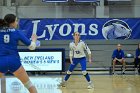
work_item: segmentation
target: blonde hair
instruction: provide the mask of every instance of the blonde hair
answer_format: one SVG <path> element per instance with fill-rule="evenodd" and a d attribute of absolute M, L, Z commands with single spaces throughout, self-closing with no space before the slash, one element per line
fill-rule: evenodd
<path fill-rule="evenodd" d="M 80 33 L 77 31 L 73 33 L 73 37 L 75 34 L 76 33 L 78 32 L 80 36 Z"/>

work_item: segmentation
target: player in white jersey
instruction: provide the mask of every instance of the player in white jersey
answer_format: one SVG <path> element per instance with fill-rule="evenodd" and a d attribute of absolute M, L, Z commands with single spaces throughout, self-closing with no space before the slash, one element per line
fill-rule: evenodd
<path fill-rule="evenodd" d="M 65 87 L 66 83 L 66 82 L 69 78 L 72 72 L 78 63 L 80 63 L 82 70 L 82 72 L 88 82 L 88 87 L 86 88 L 93 88 L 93 85 L 90 79 L 88 72 L 86 70 L 86 56 L 84 52 L 86 50 L 88 54 L 89 58 L 88 56 L 89 60 L 88 60 L 91 64 L 91 52 L 87 45 L 88 44 L 85 44 L 81 39 L 80 41 L 80 36 L 79 32 L 74 32 L 73 36 L 74 40 L 74 41 L 70 43 L 69 48 L 70 46 L 69 57 L 70 55 L 70 60 L 71 64 L 63 81 L 60 85 L 63 87 Z"/>

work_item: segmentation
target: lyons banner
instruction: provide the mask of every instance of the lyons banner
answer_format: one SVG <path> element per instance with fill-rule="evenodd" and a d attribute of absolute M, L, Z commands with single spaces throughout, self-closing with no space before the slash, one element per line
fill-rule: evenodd
<path fill-rule="evenodd" d="M 121 40 L 132 39 L 140 39 L 140 18 L 123 18 L 119 19 L 107 18 L 99 18 L 101 19 L 95 18 L 67 18 L 63 19 L 20 19 L 19 24 L 19 29 L 25 32 L 29 39 L 34 32 L 36 34 L 40 37 L 37 37 L 41 40 L 69 40 L 73 39 L 73 32 L 79 31 L 78 32 L 80 33 L 81 37 L 81 39 L 86 40 L 103 39 L 110 40 L 123 39 Z"/>

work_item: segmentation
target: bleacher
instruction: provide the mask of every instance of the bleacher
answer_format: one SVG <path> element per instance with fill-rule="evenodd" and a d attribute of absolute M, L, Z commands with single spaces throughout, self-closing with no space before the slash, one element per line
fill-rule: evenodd
<path fill-rule="evenodd" d="M 134 58 L 135 58 L 134 54 L 130 53 L 126 53 L 125 55 L 126 67 L 126 73 L 127 73 L 131 74 L 129 73 L 134 74 L 135 69 L 134 66 Z M 115 72 L 120 73 L 118 74 L 122 74 L 122 72 L 123 68 L 122 63 L 117 63 L 115 66 Z M 112 64 L 112 60 L 111 62 L 111 66 L 109 72 L 110 70 L 109 74 L 111 75 L 112 73 L 113 65 Z"/>
<path fill-rule="evenodd" d="M 105 72 L 107 71 L 109 75 L 111 71 L 110 72 L 111 62 L 111 58 L 113 50 L 115 49 L 117 44 L 120 43 L 122 44 L 122 49 L 124 50 L 125 54 L 132 53 L 134 56 L 135 54 L 135 50 L 137 47 L 138 42 L 139 44 L 139 40 L 86 40 L 85 42 L 87 43 L 92 52 L 92 56 L 93 62 L 94 63 L 90 64 L 87 62 L 87 70 L 90 71 L 95 71 L 99 72 L 100 71 Z M 41 41 L 41 47 L 39 48 L 65 48 L 66 67 L 66 71 L 67 70 L 70 63 L 69 60 L 69 42 L 70 44 L 71 40 L 51 40 L 49 41 Z M 126 66 L 130 68 L 128 69 L 127 70 L 127 71 L 131 70 L 132 71 L 134 70 L 133 65 L 134 64 L 130 64 Z M 79 63 L 78 66 L 74 69 L 78 71 L 81 70 L 81 67 Z M 131 60 L 128 58 L 125 60 L 128 62 L 129 62 L 131 61 L 127 61 L 127 60 Z M 19 48 L 24 48 L 24 46 L 20 46 Z M 120 68 L 119 66 L 116 68 Z M 130 59 L 132 60 L 132 58 Z"/>

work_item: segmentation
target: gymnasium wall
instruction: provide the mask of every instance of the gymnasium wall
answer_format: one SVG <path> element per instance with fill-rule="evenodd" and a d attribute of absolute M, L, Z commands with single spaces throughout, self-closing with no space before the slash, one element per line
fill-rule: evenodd
<path fill-rule="evenodd" d="M 137 48 L 137 44 L 140 43 L 140 40 L 88 40 L 86 41 L 85 41 L 88 45 L 92 52 L 93 63 L 91 64 L 88 63 L 88 59 L 87 62 L 87 69 L 89 70 L 93 70 L 97 68 L 102 69 L 106 70 L 104 69 L 108 68 L 107 69 L 111 66 L 111 58 L 113 50 L 117 48 L 116 46 L 118 43 L 122 44 L 122 48 L 125 52 L 126 53 L 131 53 L 135 55 L 135 49 Z M 66 65 L 66 71 L 68 68 L 68 64 L 70 64 L 69 59 L 69 43 L 72 41 L 68 40 L 53 40 L 47 41 L 43 40 L 45 41 L 41 41 L 41 47 L 39 48 L 65 48 Z M 21 44 L 22 45 L 18 47 L 20 48 L 25 48 L 25 46 Z M 79 65 L 78 65 L 76 69 L 79 69 L 77 68 L 81 66 Z"/>
<path fill-rule="evenodd" d="M 76 4 L 71 2 L 67 4 L 65 3 L 43 3 L 42 0 L 12 0 L 9 2 L 10 0 L 0 0 L 0 18 L 3 18 L 5 14 L 9 13 L 13 13 L 17 15 L 19 19 L 20 18 L 131 18 L 140 17 L 140 11 L 139 13 L 140 7 L 140 1 L 138 0 L 132 0 L 131 2 L 125 3 L 105 3 L 101 0 L 102 1 L 100 5 L 96 5 L 91 3 L 87 3 L 83 4 L 84 3 L 78 3 Z M 123 48 L 127 54 L 128 51 L 128 53 L 130 52 L 134 54 L 135 49 L 137 48 L 137 45 L 140 41 L 140 40 L 120 40 L 116 41 L 100 40 L 94 40 L 90 41 L 88 40 L 86 41 L 93 54 L 93 58 L 94 62 L 91 64 L 89 65 L 88 63 L 88 67 L 107 67 L 111 65 L 111 57 L 113 49 L 117 48 L 116 47 L 116 44 L 119 43 L 123 44 Z M 42 45 L 41 48 L 65 48 L 66 50 L 66 57 L 68 60 L 68 45 L 70 41 L 69 40 L 67 41 L 63 40 L 59 41 L 51 40 L 53 41 L 41 41 Z M 26 47 L 21 45 L 19 48 L 24 48 Z M 17 5 L 16 7 L 16 3 L 13 1 L 18 1 Z"/>
<path fill-rule="evenodd" d="M 140 8 L 140 4 L 139 0 L 133 0 L 130 2 L 114 2 L 112 3 L 106 2 L 103 0 L 101 0 L 100 4 L 88 3 L 75 3 L 71 2 L 67 3 L 43 3 L 42 0 L 17 0 L 15 1 L 19 1 L 17 3 L 13 2 L 16 0 L 4 0 L 3 1 L 0 5 L 0 13 L 1 11 L 0 17 L 4 17 L 4 15 L 10 12 L 10 13 L 14 13 L 20 18 L 127 18 L 140 17 L 140 11 L 139 13 Z"/>

